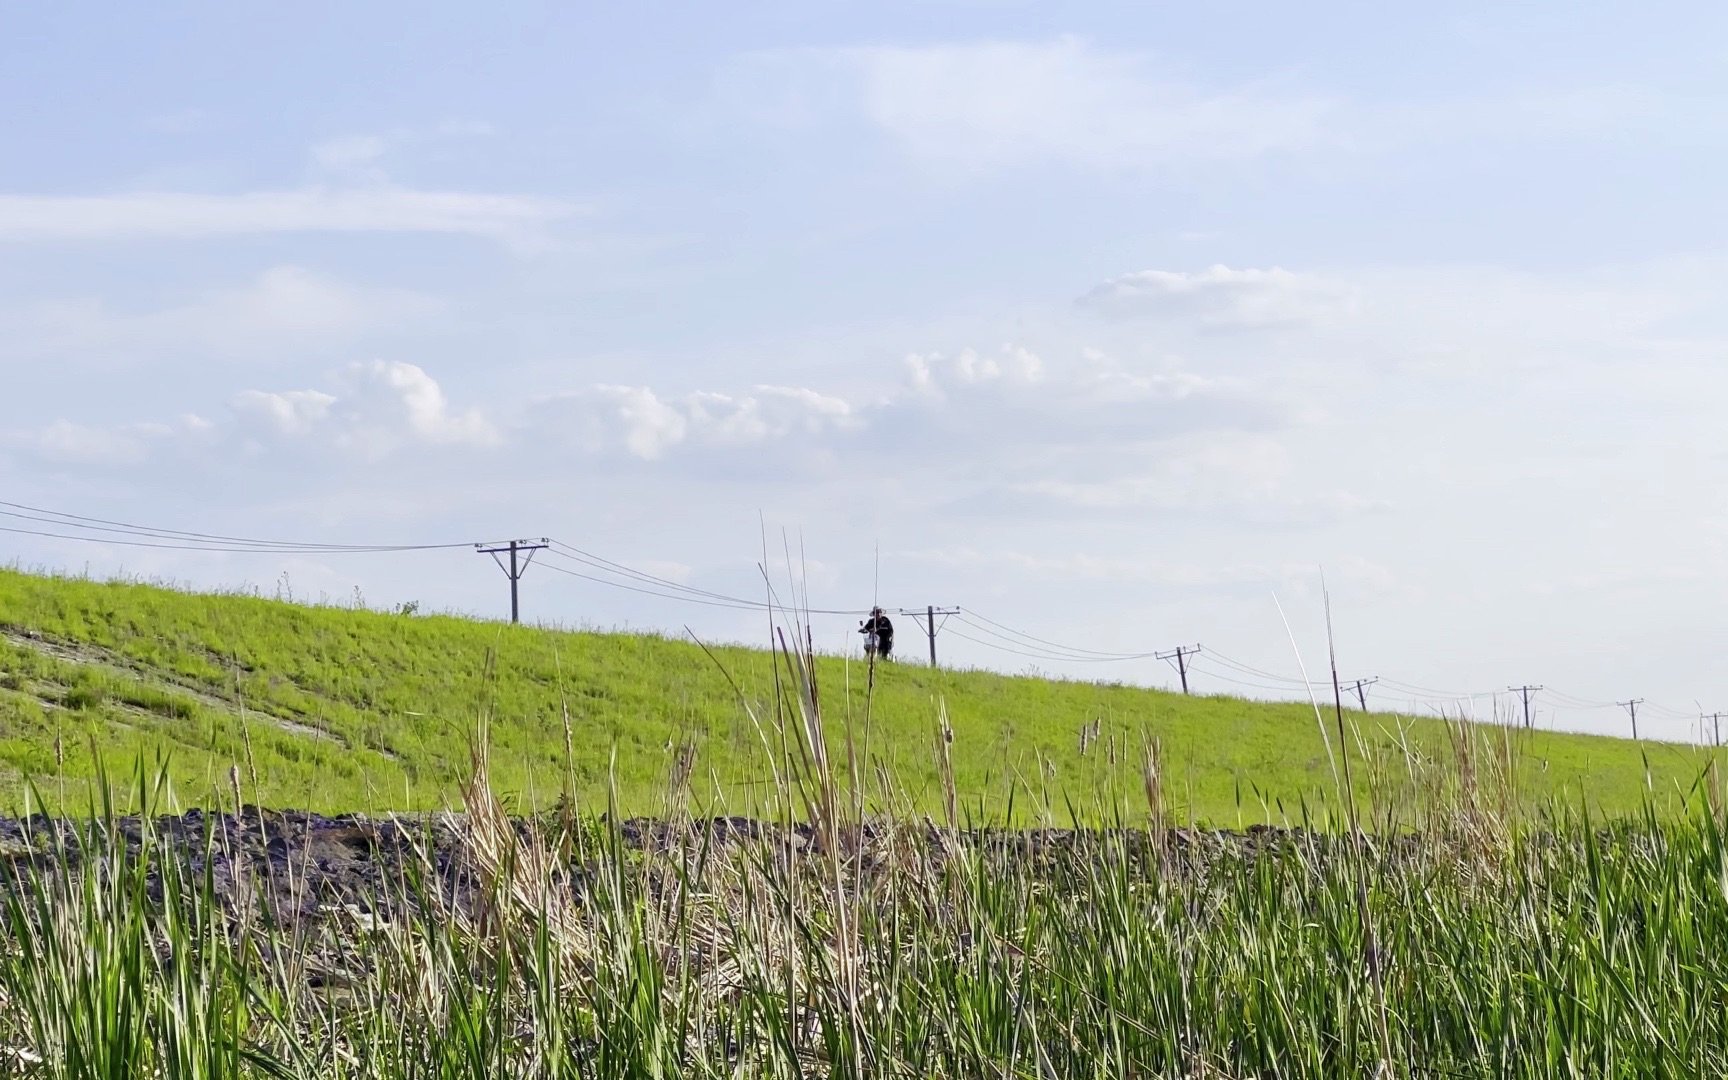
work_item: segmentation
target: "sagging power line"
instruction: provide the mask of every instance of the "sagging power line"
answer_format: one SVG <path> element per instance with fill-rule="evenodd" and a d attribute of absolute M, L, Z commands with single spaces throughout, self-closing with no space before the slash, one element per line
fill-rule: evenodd
<path fill-rule="evenodd" d="M 359 544 L 282 540 L 155 527 L 0 500 L 0 532 L 120 546 L 237 554 L 312 555 L 383 554 L 471 547 L 493 555 L 512 583 L 512 622 L 520 622 L 519 580 L 537 551 L 568 564 L 541 563 L 548 570 L 641 595 L 734 610 L 768 611 L 791 610 L 770 595 L 765 599 L 749 599 L 696 587 L 616 562 L 550 538 L 489 545 L 464 542 Z M 949 633 L 993 651 L 1057 663 L 1122 663 L 1153 658 L 1174 662 L 1184 693 L 1191 693 L 1189 673 L 1201 672 L 1226 683 L 1286 695 L 1308 685 L 1304 680 L 1259 669 L 1209 650 L 1205 656 L 1225 670 L 1197 669 L 1201 651 L 1199 645 L 1163 652 L 1113 652 L 1063 644 L 1005 625 L 968 608 L 924 608 L 901 608 L 900 613 L 914 618 L 927 635 L 932 664 L 936 663 L 935 635 L 952 618 L 975 633 L 949 629 Z M 1642 697 L 1622 702 L 1590 702 L 1543 686 L 1508 687 L 1520 696 L 1526 729 L 1533 727 L 1532 695 L 1545 690 L 1566 710 L 1627 709 L 1635 740 Z M 1427 704 L 1439 702 L 1461 703 L 1491 696 L 1493 692 L 1455 693 L 1387 679 L 1387 686 L 1434 697 Z M 1704 714 L 1685 713 L 1651 704 L 1660 719 L 1699 715 L 1699 740 L 1705 741 Z M 819 609 L 797 605 L 800 615 L 859 615 L 864 609 Z M 1380 681 L 1378 677 L 1348 684 L 1366 712 L 1366 687 Z M 1710 714 L 1712 741 L 1721 746 L 1721 713 Z M 1250 676 L 1251 681 L 1231 676 L 1227 671 Z M 509 565 L 500 556 L 509 554 L 516 556 Z"/>
<path fill-rule="evenodd" d="M 49 525 L 51 530 L 0 525 L 0 532 L 145 548 L 233 553 L 323 554 L 384 553 L 448 549 L 467 547 L 467 543 L 351 544 L 273 540 L 152 527 L 99 518 L 70 514 L 12 502 L 0 501 L 0 518 Z"/>

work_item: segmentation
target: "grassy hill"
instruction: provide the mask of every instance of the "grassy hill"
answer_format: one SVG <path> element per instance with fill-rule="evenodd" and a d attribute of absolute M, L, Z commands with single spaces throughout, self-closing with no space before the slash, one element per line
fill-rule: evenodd
<path fill-rule="evenodd" d="M 182 805 L 230 801 L 231 769 L 238 769 L 247 800 L 330 811 L 434 808 L 455 804 L 477 716 L 491 715 L 494 786 L 528 806 L 551 804 L 568 781 L 589 807 L 603 806 L 611 773 L 624 812 L 652 813 L 662 805 L 674 768 L 687 762 L 695 801 L 712 812 L 746 813 L 773 776 L 762 734 L 740 703 L 740 692 L 769 717 L 774 671 L 766 650 L 714 648 L 719 665 L 694 644 L 651 635 L 554 631 L 442 616 L 421 617 L 0 571 L 0 800 L 18 807 L 29 778 L 48 799 L 81 803 L 98 754 L 111 768 L 165 756 Z M 870 760 L 914 803 L 940 806 L 936 734 L 942 708 L 953 728 L 952 761 L 961 802 L 973 815 L 1034 817 L 1045 807 L 1065 821 L 1065 801 L 1095 809 L 1106 792 L 1143 809 L 1142 740 L 1160 741 L 1166 794 L 1179 815 L 1223 825 L 1295 819 L 1333 787 L 1326 752 L 1309 707 L 896 664 L 879 672 L 868 731 Z M 1586 799 L 1605 812 L 1622 812 L 1688 791 L 1708 760 L 1703 750 L 1598 737 L 1537 733 L 1514 738 L 1520 797 Z M 1420 776 L 1410 762 L 1453 757 L 1457 736 L 1439 721 L 1355 713 L 1358 790 Z M 839 748 L 850 716 L 855 741 L 865 738 L 864 669 L 834 656 L 818 664 L 826 721 Z M 1082 751 L 1081 729 L 1096 724 L 1100 737 Z"/>

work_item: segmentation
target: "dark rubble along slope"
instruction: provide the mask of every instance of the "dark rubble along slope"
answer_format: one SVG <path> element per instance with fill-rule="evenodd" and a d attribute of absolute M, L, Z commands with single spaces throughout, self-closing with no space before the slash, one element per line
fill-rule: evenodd
<path fill-rule="evenodd" d="M 430 901 L 460 910 L 470 907 L 483 887 L 484 871 L 470 841 L 467 816 L 452 812 L 374 817 L 246 807 L 239 816 L 197 811 L 145 820 L 135 816 L 117 817 L 111 826 L 131 854 L 142 850 L 148 823 L 156 856 L 171 852 L 198 882 L 207 871 L 216 891 L 230 903 L 243 896 L 259 899 L 281 921 L 318 918 L 339 912 L 368 913 Z M 1058 829 L 982 830 L 954 835 L 927 823 L 916 825 L 867 825 L 845 831 L 841 845 L 865 874 L 911 857 L 939 863 L 964 846 L 987 858 L 1053 862 L 1076 858 L 1126 857 L 1138 860 L 1149 854 L 1155 842 L 1145 830 L 1102 831 Z M 717 852 L 745 843 L 766 843 L 795 859 L 817 853 L 821 845 L 810 827 L 732 817 L 675 822 L 637 817 L 619 822 L 613 834 L 624 849 L 662 854 Z M 0 889 L 17 888 L 26 875 L 64 864 L 75 871 L 82 867 L 86 846 L 110 851 L 104 823 L 35 815 L 27 819 L 0 818 Z M 1191 868 L 1224 857 L 1253 857 L 1299 845 L 1323 854 L 1340 841 L 1328 834 L 1255 826 L 1243 832 L 1175 828 L 1157 842 L 1173 866 Z M 514 819 L 517 837 L 526 843 L 556 832 L 551 820 Z M 589 821 L 586 861 L 601 857 L 608 823 Z M 578 898 L 588 878 L 576 856 L 561 875 Z M 149 868 L 152 895 L 161 895 L 159 868 Z"/>

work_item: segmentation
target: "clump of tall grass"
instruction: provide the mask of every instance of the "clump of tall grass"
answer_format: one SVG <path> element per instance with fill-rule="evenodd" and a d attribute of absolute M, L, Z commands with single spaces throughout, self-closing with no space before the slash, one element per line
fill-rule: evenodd
<path fill-rule="evenodd" d="M 0 1073 L 43 1077 L 330 1077 L 369 1080 L 472 1077 L 1699 1076 L 1728 1073 L 1728 854 L 1713 792 L 1699 791 L 1693 815 L 1601 822 L 1562 805 L 1524 814 L 1507 787 L 1516 746 L 1460 724 L 1451 761 L 1357 761 L 1357 767 L 1406 777 L 1373 785 L 1360 835 L 1342 832 L 1340 807 L 1310 807 L 1309 826 L 1225 834 L 1177 827 L 1167 805 L 1157 743 L 1144 745 L 1144 806 L 1101 802 L 1106 827 L 1018 832 L 966 821 L 951 795 L 941 821 L 869 809 L 896 805 L 891 776 L 872 772 L 868 717 L 828 718 L 805 651 L 780 649 L 781 694 L 753 719 L 779 778 L 746 825 L 720 829 L 687 811 L 687 765 L 673 778 L 666 819 L 633 845 L 614 814 L 513 820 L 488 785 L 484 737 L 476 741 L 459 857 L 474 888 L 457 894 L 441 884 L 430 840 L 363 905 L 301 918 L 275 908 L 265 887 L 214 826 L 192 837 L 96 803 L 81 821 L 31 820 L 27 843 L 0 870 Z M 140 773 L 138 800 L 163 805 L 158 779 Z M 939 761 L 950 737 L 935 707 L 931 729 Z"/>

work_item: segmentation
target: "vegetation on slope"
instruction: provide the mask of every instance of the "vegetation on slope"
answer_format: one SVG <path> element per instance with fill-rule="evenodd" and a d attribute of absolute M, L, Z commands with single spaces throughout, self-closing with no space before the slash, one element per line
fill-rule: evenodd
<path fill-rule="evenodd" d="M 653 812 L 661 806 L 671 774 L 688 769 L 696 805 L 716 813 L 746 813 L 773 778 L 765 743 L 777 736 L 751 719 L 771 715 L 776 679 L 768 651 L 715 647 L 646 634 L 567 632 L 470 620 L 299 605 L 239 594 L 196 594 L 159 587 L 0 571 L 0 792 L 17 802 L 31 778 L 45 797 L 80 806 L 96 760 L 165 759 L 182 805 L 226 800 L 238 777 L 249 800 L 328 811 L 433 808 L 456 800 L 477 716 L 492 716 L 494 785 L 518 805 L 549 805 L 568 787 L 588 807 L 604 806 L 611 776 L 624 812 Z M 860 662 L 824 656 L 817 671 L 826 722 L 838 734 L 850 725 L 855 745 L 918 807 L 939 806 L 936 736 L 943 712 L 954 733 L 950 750 L 963 813 L 985 818 L 1068 817 L 1068 798 L 1092 814 L 1102 798 L 1138 790 L 1144 744 L 1159 743 L 1167 792 L 1178 816 L 1227 825 L 1298 819 L 1333 787 L 1327 753 L 1309 706 L 1178 695 L 1143 688 L 893 664 L 879 670 L 871 699 Z M 1610 813 L 1672 799 L 1695 782 L 1707 759 L 1694 748 L 1538 732 L 1519 736 L 1520 791 L 1529 798 L 1582 798 Z M 1351 754 L 1390 760 L 1450 756 L 1448 727 L 1437 720 L 1351 714 L 1359 722 Z"/>
<path fill-rule="evenodd" d="M 1302 830 L 1239 834 L 1169 829 L 1152 786 L 1146 829 L 977 833 L 901 817 L 861 827 L 814 770 L 794 771 L 776 797 L 839 807 L 805 832 L 720 830 L 674 815 L 652 843 L 630 847 L 618 825 L 555 814 L 533 826 L 509 820 L 487 788 L 482 757 L 441 855 L 407 828 L 396 851 L 405 867 L 356 899 L 306 893 L 291 844 L 281 860 L 246 856 L 242 839 L 267 835 L 265 811 L 126 822 L 104 812 L 58 826 L 37 816 L 0 863 L 0 1058 L 7 1075 L 75 1080 L 121 1077 L 580 1080 L 664 1077 L 1175 1077 L 1410 1078 L 1699 1077 L 1728 1075 L 1728 971 L 1719 961 L 1728 919 L 1721 785 L 1712 776 L 1687 815 L 1631 818 L 1606 827 L 1565 807 L 1530 817 L 1505 801 L 1505 776 L 1489 765 L 1468 796 L 1415 805 L 1391 839 Z M 470 897 L 445 889 L 440 865 L 473 882 Z M 782 761 L 820 758 L 820 738 Z M 1474 769 L 1469 751 L 1432 769 Z"/>

